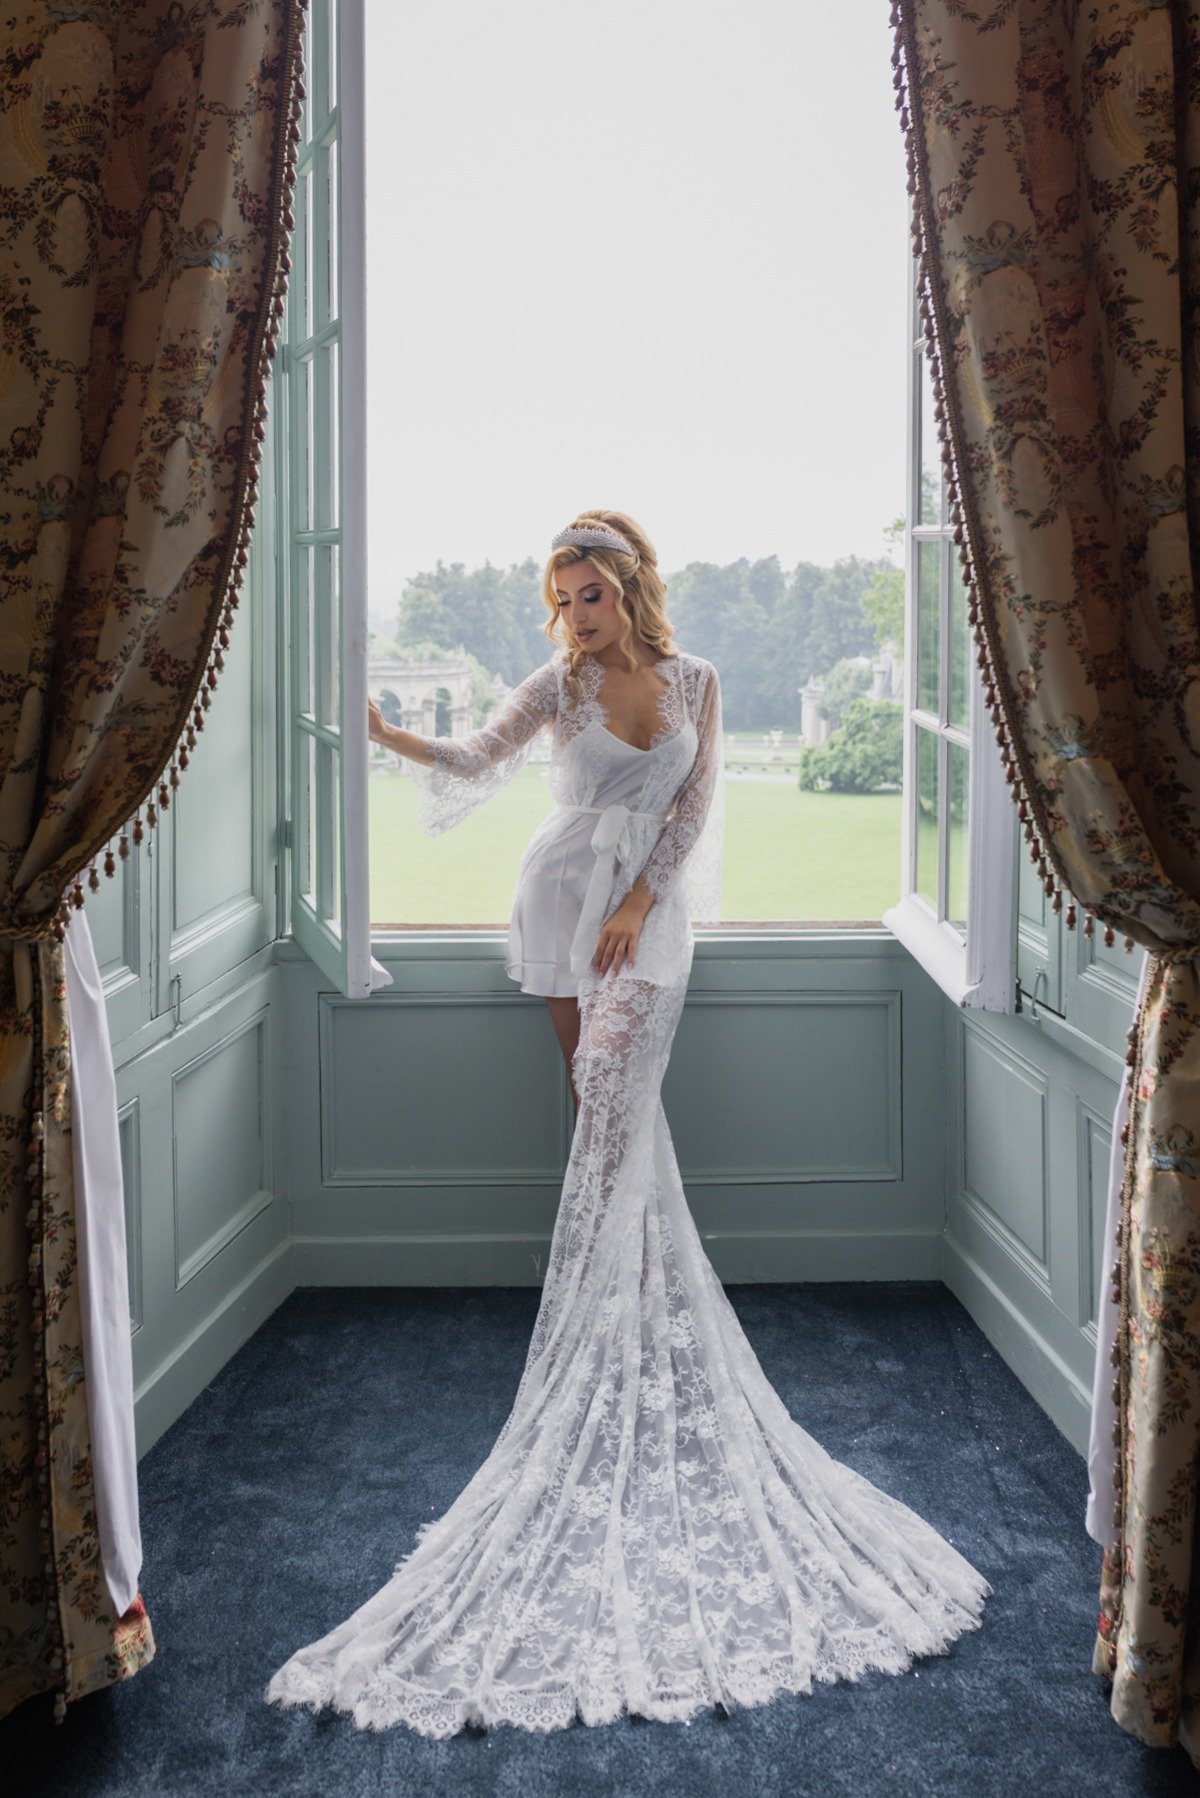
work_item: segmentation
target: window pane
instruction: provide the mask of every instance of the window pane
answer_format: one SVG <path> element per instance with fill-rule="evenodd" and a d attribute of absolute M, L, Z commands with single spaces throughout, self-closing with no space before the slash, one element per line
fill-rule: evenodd
<path fill-rule="evenodd" d="M 339 761 L 331 745 L 319 740 L 315 743 L 316 755 L 311 814 L 314 821 L 316 852 L 316 910 L 319 919 L 336 927 L 340 908 L 338 890 L 334 884 L 336 825 L 339 810 L 337 788 Z"/>
<path fill-rule="evenodd" d="M 919 473 L 919 489 L 916 524 L 936 526 L 942 524 L 942 472 L 941 449 L 937 434 L 937 424 L 934 414 L 935 398 L 927 354 L 922 347 L 917 350 L 921 389 Z"/>
<path fill-rule="evenodd" d="M 313 466 L 314 458 L 313 365 L 310 357 L 306 357 L 294 364 L 291 391 L 293 402 L 291 433 L 293 449 L 293 528 L 298 531 L 311 530 L 313 523 Z"/>
<path fill-rule="evenodd" d="M 294 856 L 294 868 L 297 892 L 312 901 L 313 891 L 313 841 L 314 817 L 313 802 L 315 767 L 315 743 L 308 731 L 299 731 L 297 737 L 297 764 L 294 774 L 293 802 L 295 806 L 294 825 L 297 835 Z"/>
<path fill-rule="evenodd" d="M 337 641 L 333 630 L 334 598 L 332 592 L 332 546 L 322 544 L 316 548 L 315 627 L 312 648 L 315 675 L 317 716 L 320 723 L 337 730 L 340 722 L 332 688 L 337 662 Z"/>
<path fill-rule="evenodd" d="M 311 546 L 299 545 L 294 549 L 297 578 L 296 686 L 298 710 L 314 715 L 316 706 L 313 646 L 315 641 L 316 615 L 314 551 Z"/>
<path fill-rule="evenodd" d="M 339 317 L 337 242 L 338 219 L 337 208 L 339 147 L 336 138 L 329 146 L 325 163 L 326 205 L 329 227 L 324 261 L 322 302 L 325 318 L 332 319 Z"/>
<path fill-rule="evenodd" d="M 918 708 L 940 718 L 939 680 L 940 662 L 940 570 L 942 543 L 941 538 L 924 538 L 917 542 L 917 643 L 918 663 L 916 689 L 916 703 Z"/>
<path fill-rule="evenodd" d="M 914 890 L 924 898 L 936 913 L 938 906 L 938 816 L 938 761 L 939 739 L 936 734 L 916 725 L 916 762 L 915 821 L 916 858 Z"/>
<path fill-rule="evenodd" d="M 312 359 L 314 405 L 314 444 L 321 446 L 321 454 L 315 458 L 314 479 L 314 529 L 327 532 L 335 522 L 335 495 L 338 483 L 337 446 L 334 424 L 334 396 L 331 390 L 332 380 L 331 351 L 337 346 L 326 343 L 316 350 Z"/>
<path fill-rule="evenodd" d="M 963 935 L 966 930 L 968 895 L 969 755 L 966 747 L 949 741 L 947 774 L 948 794 L 948 880 L 947 919 Z"/>
<path fill-rule="evenodd" d="M 967 599 L 957 547 L 952 541 L 948 546 L 949 562 L 948 628 L 949 638 L 949 699 L 948 716 L 951 723 L 967 728 L 970 721 L 969 700 L 973 670 L 973 644 L 968 621 Z"/>
<path fill-rule="evenodd" d="M 291 342 L 305 339 L 311 332 L 312 172 L 310 167 L 300 173 L 296 182 L 293 208 L 295 223 L 289 251 L 292 265 L 288 280 L 288 334 Z"/>

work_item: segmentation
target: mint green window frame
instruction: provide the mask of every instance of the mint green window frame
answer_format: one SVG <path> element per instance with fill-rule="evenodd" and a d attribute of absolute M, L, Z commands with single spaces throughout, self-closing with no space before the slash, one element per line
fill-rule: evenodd
<path fill-rule="evenodd" d="M 363 0 L 311 0 L 305 32 L 305 96 L 298 153 L 289 283 L 272 395 L 278 511 L 277 561 L 287 623 L 286 669 L 287 707 L 285 851 L 291 933 L 324 974 L 347 997 L 365 996 L 373 987 L 368 901 L 366 651 L 366 433 L 365 163 Z"/>

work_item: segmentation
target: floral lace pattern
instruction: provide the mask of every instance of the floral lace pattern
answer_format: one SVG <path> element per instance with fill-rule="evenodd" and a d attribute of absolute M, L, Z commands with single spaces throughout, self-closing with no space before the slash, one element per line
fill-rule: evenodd
<path fill-rule="evenodd" d="M 577 702 L 568 701 L 563 684 L 564 653 L 558 652 L 511 691 L 493 719 L 462 738 L 428 737 L 434 764 L 408 763 L 417 789 L 417 821 L 424 833 L 435 836 L 459 823 L 511 780 L 528 762 L 540 731 L 551 728 L 550 786 L 554 799 L 567 804 L 592 804 L 606 755 L 622 744 L 645 758 L 640 808 L 672 813 L 654 840 L 642 832 L 613 892 L 614 909 L 641 871 L 657 902 L 677 889 L 688 920 L 715 924 L 721 913 L 721 868 L 725 820 L 724 749 L 719 678 L 712 663 L 682 651 L 659 664 L 663 686 L 658 703 L 662 721 L 644 751 L 612 733 L 602 696 L 603 666 L 591 655 L 581 662 L 582 694 Z"/>
<path fill-rule="evenodd" d="M 361 1729 L 403 1724 L 429 1737 L 447 1737 L 471 1723 L 544 1731 L 631 1714 L 682 1721 L 713 1705 L 747 1706 L 875 1669 L 898 1672 L 977 1626 L 990 1585 L 929 1523 L 829 1455 L 793 1420 L 769 1383 L 705 1254 L 688 1208 L 659 1092 L 684 999 L 684 986 L 634 979 L 588 983 L 580 992 L 581 1032 L 572 1070 L 581 1101 L 540 1306 L 514 1405 L 490 1455 L 445 1515 L 420 1527 L 415 1547 L 376 1595 L 323 1638 L 297 1651 L 269 1681 L 268 1702 L 346 1712 Z"/>

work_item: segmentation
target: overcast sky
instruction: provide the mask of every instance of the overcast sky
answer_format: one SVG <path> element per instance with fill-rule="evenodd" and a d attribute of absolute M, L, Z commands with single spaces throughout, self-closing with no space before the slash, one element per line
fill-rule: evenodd
<path fill-rule="evenodd" d="M 547 553 L 550 536 L 579 509 L 608 505 L 631 513 L 649 532 L 664 568 L 777 553 L 783 563 L 885 553 L 884 526 L 903 508 L 908 217 L 902 132 L 892 103 L 890 26 L 884 0 L 602 0 L 367 0 L 370 605 L 388 613 L 406 578 L 442 560 L 504 564 Z"/>

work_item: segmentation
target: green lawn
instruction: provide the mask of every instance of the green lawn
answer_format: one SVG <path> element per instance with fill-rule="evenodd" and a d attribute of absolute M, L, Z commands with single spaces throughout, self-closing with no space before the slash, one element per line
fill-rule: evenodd
<path fill-rule="evenodd" d="M 899 897 L 900 794 L 861 797 L 801 792 L 795 784 L 731 779 L 727 780 L 723 918 L 729 921 L 875 921 Z M 376 774 L 370 780 L 371 917 L 374 926 L 462 924 L 507 927 L 519 858 L 535 826 L 552 808 L 544 767 L 526 768 L 460 825 L 433 839 L 416 827 L 414 785 L 401 771 Z"/>

